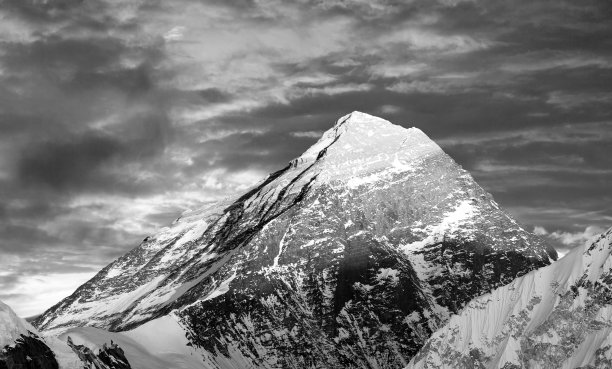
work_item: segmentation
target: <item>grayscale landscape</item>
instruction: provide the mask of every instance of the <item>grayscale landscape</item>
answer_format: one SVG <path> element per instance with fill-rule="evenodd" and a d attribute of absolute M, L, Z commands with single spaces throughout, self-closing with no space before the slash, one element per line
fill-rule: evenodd
<path fill-rule="evenodd" d="M 0 369 L 299 369 L 612 368 L 612 45 L 612 5 L 602 1 L 362 1 L 180 0 L 166 1 L 0 0 Z"/>

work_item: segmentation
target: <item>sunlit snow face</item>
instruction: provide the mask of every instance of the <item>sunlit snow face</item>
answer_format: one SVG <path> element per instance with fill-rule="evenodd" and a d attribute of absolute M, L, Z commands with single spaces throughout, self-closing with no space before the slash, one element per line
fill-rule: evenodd
<path fill-rule="evenodd" d="M 611 63 L 607 41 L 609 12 L 598 3 L 549 2 L 531 1 L 519 6 L 477 1 L 423 1 L 395 4 L 379 1 L 292 3 L 277 1 L 239 2 L 174 1 L 68 2 L 7 1 L 0 13 L 0 33 L 4 47 L 0 57 L 0 205 L 0 298 L 11 302 L 22 315 L 33 314 L 32 296 L 25 287 L 32 277 L 47 281 L 52 275 L 55 294 L 67 275 L 89 275 L 189 208 L 194 208 L 243 189 L 300 154 L 341 116 L 355 109 L 380 115 L 396 123 L 421 128 L 476 177 L 478 181 L 523 222 L 544 227 L 549 234 L 582 231 L 589 225 L 605 227 L 612 219 L 608 185 L 612 179 L 607 148 L 612 140 L 609 108 Z"/>

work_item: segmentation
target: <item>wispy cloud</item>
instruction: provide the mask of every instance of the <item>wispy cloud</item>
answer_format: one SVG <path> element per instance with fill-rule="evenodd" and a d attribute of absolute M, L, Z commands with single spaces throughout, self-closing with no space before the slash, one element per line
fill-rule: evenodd
<path fill-rule="evenodd" d="M 586 67 L 612 68 L 612 62 L 606 58 L 596 55 L 590 57 L 579 53 L 572 55 L 568 55 L 564 53 L 552 53 L 545 51 L 533 52 L 513 57 L 514 61 L 505 63 L 500 66 L 501 70 L 515 73 L 536 72 L 554 69 L 570 69 Z"/>
<path fill-rule="evenodd" d="M 388 78 L 393 78 L 409 76 L 417 74 L 427 69 L 427 65 L 423 63 L 417 63 L 413 64 L 407 63 L 390 64 L 384 63 L 380 63 L 369 68 L 371 73 L 377 76 Z"/>
<path fill-rule="evenodd" d="M 558 240 L 565 245 L 574 247 L 580 245 L 584 244 L 596 237 L 606 230 L 600 227 L 592 226 L 586 227 L 584 231 L 572 232 L 566 232 L 560 231 L 548 232 L 545 228 L 536 226 L 534 229 L 534 233 L 538 235 L 542 235 L 550 237 Z"/>
<path fill-rule="evenodd" d="M 589 226 L 584 229 L 584 231 L 570 232 L 557 230 L 557 231 L 550 232 L 543 227 L 539 226 L 536 226 L 533 232 L 538 235 L 543 236 L 561 243 L 563 247 L 557 247 L 561 256 L 565 255 L 570 250 L 578 246 L 591 243 L 606 230 L 604 228 L 595 226 Z"/>
<path fill-rule="evenodd" d="M 554 91 L 549 94 L 549 97 L 547 103 L 554 105 L 562 109 L 569 110 L 579 108 L 585 105 L 594 105 L 607 106 L 612 99 L 612 93 L 608 92 L 594 92 L 568 93 L 560 91 Z"/>

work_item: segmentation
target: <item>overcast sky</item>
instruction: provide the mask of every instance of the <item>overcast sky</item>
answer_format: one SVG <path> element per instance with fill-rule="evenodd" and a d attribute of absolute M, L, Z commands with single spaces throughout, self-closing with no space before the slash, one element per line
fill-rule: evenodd
<path fill-rule="evenodd" d="M 100 269 L 188 209 L 244 189 L 305 150 L 342 115 L 358 110 L 383 117 L 399 125 L 419 127 L 475 176 L 476 180 L 519 220 L 566 250 L 612 224 L 612 3 L 608 0 L 456 1 L 452 0 L 394 1 L 356 0 L 333 1 L 145 0 L 0 0 L 0 298 L 25 316 L 42 312 Z"/>

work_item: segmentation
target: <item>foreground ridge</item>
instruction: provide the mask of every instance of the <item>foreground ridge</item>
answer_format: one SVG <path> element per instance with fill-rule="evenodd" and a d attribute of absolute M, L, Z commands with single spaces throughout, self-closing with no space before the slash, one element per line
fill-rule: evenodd
<path fill-rule="evenodd" d="M 45 337 L 26 321 L 16 315 L 14 311 L 7 305 L 0 301 L 0 369 L 20 369 L 24 368 L 41 369 L 78 369 L 89 368 L 75 353 L 68 345 L 55 337 Z M 132 369 L 128 366 L 120 367 L 109 363 L 109 365 L 100 362 L 96 369 Z M 92 357 L 97 359 L 99 357 L 92 353 Z"/>
<path fill-rule="evenodd" d="M 612 227 L 591 244 L 586 244 L 573 250 L 560 260 L 546 267 L 525 275 L 502 287 L 469 303 L 460 314 L 451 318 L 447 325 L 435 333 L 407 368 L 585 368 L 612 368 L 612 257 Z"/>
<path fill-rule="evenodd" d="M 50 335 L 69 332 L 86 336 L 93 328 L 125 332 L 153 330 L 160 325 L 183 334 L 208 368 L 251 367 L 271 368 L 294 367 L 368 368 L 405 366 L 427 338 L 470 300 L 556 259 L 556 251 L 516 223 L 471 177 L 420 130 L 404 128 L 368 114 L 354 112 L 342 118 L 310 148 L 279 171 L 273 173 L 242 195 L 184 215 L 176 222 L 108 266 L 72 294 L 37 319 L 35 324 Z"/>

